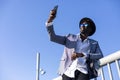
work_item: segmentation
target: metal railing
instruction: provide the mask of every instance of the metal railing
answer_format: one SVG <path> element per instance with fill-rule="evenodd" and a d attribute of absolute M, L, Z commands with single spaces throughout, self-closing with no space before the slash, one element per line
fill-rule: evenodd
<path fill-rule="evenodd" d="M 120 51 L 118 51 L 116 52 L 111 54 L 105 57 L 100 59 L 99 61 L 101 68 L 102 66 L 101 74 L 102 80 L 105 80 L 105 78 L 106 74 L 103 73 L 107 71 L 102 69 L 105 67 L 109 68 L 108 69 L 109 77 L 109 79 L 107 78 L 106 80 L 115 80 L 117 79 L 114 79 L 113 74 L 113 72 L 112 71 L 116 68 L 116 70 L 117 72 L 114 71 L 114 74 L 118 76 L 118 77 L 117 80 L 119 80 L 120 80 L 120 64 L 119 65 L 120 57 Z M 112 68 L 111 67 L 111 66 L 113 63 L 116 64 L 116 67 Z M 118 75 L 116 74 L 118 73 Z M 118 79 L 118 78 L 119 78 L 119 79 Z"/>
<path fill-rule="evenodd" d="M 120 51 L 118 51 L 102 58 L 99 60 L 99 63 L 102 68 L 101 68 L 101 77 L 102 79 L 99 80 L 120 80 L 120 64 L 119 64 L 119 61 L 120 61 Z M 114 63 L 116 64 L 116 67 L 115 68 L 117 68 L 117 70 L 116 70 L 117 72 L 114 72 L 116 76 L 118 72 L 118 78 L 116 79 L 113 78 L 113 73 L 112 73 L 112 70 L 114 70 L 114 68 L 111 68 L 111 64 Z M 107 67 L 108 71 L 109 74 L 107 74 L 109 76 L 105 79 L 106 76 L 106 74 L 104 74 L 107 71 L 103 69 L 105 67 Z M 52 80 L 62 80 L 62 78 L 60 76 Z M 97 80 L 97 78 L 95 78 L 94 80 Z M 109 77 L 109 79 L 108 78 Z M 115 65 L 114 66 L 115 66 Z M 93 79 L 92 80 L 93 80 Z"/>

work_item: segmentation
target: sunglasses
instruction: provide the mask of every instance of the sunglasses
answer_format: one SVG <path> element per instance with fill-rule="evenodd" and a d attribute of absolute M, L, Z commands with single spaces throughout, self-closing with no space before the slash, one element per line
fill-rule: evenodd
<path fill-rule="evenodd" d="M 86 27 L 90 26 L 86 23 L 84 24 L 80 24 L 80 27 Z"/>

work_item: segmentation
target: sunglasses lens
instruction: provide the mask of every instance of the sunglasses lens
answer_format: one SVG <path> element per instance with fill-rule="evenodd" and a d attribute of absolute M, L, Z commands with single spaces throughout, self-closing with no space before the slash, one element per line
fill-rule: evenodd
<path fill-rule="evenodd" d="M 83 27 L 85 25 L 81 24 L 80 27 Z"/>
<path fill-rule="evenodd" d="M 85 27 L 89 26 L 87 25 L 89 24 L 84 24 Z"/>
<path fill-rule="evenodd" d="M 88 27 L 88 24 L 82 24 L 79 26 L 84 27 L 82 26 L 87 27 Z"/>

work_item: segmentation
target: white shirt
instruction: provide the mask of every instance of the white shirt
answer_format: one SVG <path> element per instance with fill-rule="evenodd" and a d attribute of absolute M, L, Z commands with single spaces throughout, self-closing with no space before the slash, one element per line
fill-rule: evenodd
<path fill-rule="evenodd" d="M 80 53 L 82 53 L 86 56 L 82 57 L 76 58 L 70 66 L 71 67 L 67 67 L 69 68 L 64 72 L 66 73 L 63 73 L 69 77 L 73 77 L 72 78 L 76 75 L 73 74 L 75 74 L 75 70 L 78 70 L 83 73 L 86 74 L 88 73 L 87 69 L 86 58 L 89 51 L 89 43 L 88 39 L 86 39 L 82 42 L 83 41 L 79 38 L 78 37 L 77 44 L 77 45 L 75 49 L 75 52 Z"/>

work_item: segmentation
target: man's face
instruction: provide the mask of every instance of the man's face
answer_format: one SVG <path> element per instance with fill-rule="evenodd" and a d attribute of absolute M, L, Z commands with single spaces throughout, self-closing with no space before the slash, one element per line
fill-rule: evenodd
<path fill-rule="evenodd" d="M 85 34 L 83 35 L 88 36 L 91 31 L 91 27 L 90 29 L 89 24 L 90 23 L 84 22 L 81 24 L 80 25 L 80 30 L 81 34 Z"/>

